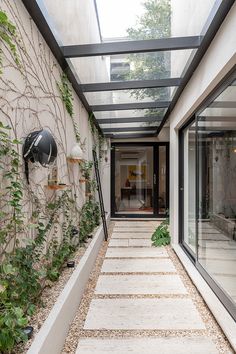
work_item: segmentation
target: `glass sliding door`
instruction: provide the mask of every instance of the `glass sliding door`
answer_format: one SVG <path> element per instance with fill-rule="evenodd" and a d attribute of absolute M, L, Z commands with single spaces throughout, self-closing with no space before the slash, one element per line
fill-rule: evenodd
<path fill-rule="evenodd" d="M 198 260 L 201 265 L 232 301 L 235 305 L 235 315 L 236 313 L 236 186 L 236 88 L 235 84 L 231 84 L 224 89 L 197 117 L 198 121 L 198 135 L 199 175 L 198 179 L 199 189 L 199 223 L 198 242 L 199 246 L 198 253 L 199 255 Z"/>
<path fill-rule="evenodd" d="M 236 186 L 236 77 L 236 72 L 223 84 L 197 113 L 190 123 L 181 129 L 180 134 L 180 236 L 181 243 L 195 262 L 197 268 L 228 310 L 234 319 L 236 319 Z"/>
<path fill-rule="evenodd" d="M 118 144 L 113 144 L 112 155 L 112 216 L 151 217 L 155 216 L 165 217 L 168 206 L 168 166 L 167 159 L 168 151 L 167 144 L 141 144 Z"/>

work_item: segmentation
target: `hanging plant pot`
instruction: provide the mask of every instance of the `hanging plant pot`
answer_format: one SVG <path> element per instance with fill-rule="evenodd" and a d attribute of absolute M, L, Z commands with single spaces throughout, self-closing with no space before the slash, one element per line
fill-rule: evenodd
<path fill-rule="evenodd" d="M 85 196 L 92 196 L 92 193 L 88 192 L 89 193 L 85 193 Z"/>
<path fill-rule="evenodd" d="M 31 339 L 33 335 L 33 332 L 34 330 L 32 326 L 25 326 L 27 327 L 23 328 L 23 331 L 25 335 L 26 335 L 28 339 Z"/>
<path fill-rule="evenodd" d="M 83 178 L 79 179 L 80 184 L 81 183 L 85 183 L 88 182 L 88 179 L 84 179 Z"/>

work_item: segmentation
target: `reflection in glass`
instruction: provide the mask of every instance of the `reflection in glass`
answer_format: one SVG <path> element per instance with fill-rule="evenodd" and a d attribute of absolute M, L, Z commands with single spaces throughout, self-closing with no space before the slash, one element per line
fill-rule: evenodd
<path fill-rule="evenodd" d="M 199 261 L 206 270 L 228 295 L 236 302 L 236 190 L 235 186 L 236 178 L 236 116 L 231 115 L 228 117 L 229 109 L 227 105 L 223 108 L 217 109 L 217 115 L 211 114 L 213 108 L 206 108 L 198 118 L 199 122 L 199 137 L 198 141 L 199 159 L 199 231 Z M 232 101 L 232 92 L 236 89 L 230 86 L 215 100 L 218 101 L 224 98 L 224 102 L 228 102 Z"/>
<path fill-rule="evenodd" d="M 153 214 L 153 148 L 144 146 L 133 146 L 131 147 L 125 146 L 123 147 L 116 147 L 115 152 L 115 210 L 116 214 Z"/>
<path fill-rule="evenodd" d="M 158 185 L 159 191 L 158 196 L 158 214 L 166 214 L 167 210 L 167 199 L 166 180 L 166 175 L 167 171 L 166 166 L 166 146 L 159 146 L 159 162 L 158 181 Z"/>
<path fill-rule="evenodd" d="M 196 153 L 195 150 L 195 123 L 193 123 L 185 129 L 184 134 L 184 240 L 186 244 L 190 247 L 193 252 L 196 252 L 196 208 L 195 181 L 195 173 L 196 175 L 195 166 Z"/>

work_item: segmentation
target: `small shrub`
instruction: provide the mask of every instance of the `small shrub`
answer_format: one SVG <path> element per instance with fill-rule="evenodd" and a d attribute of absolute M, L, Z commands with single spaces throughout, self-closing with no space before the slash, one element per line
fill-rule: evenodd
<path fill-rule="evenodd" d="M 171 240 L 168 227 L 168 220 L 165 220 L 159 225 L 153 234 L 151 238 L 152 241 L 152 245 L 157 247 L 162 246 L 169 245 Z"/>

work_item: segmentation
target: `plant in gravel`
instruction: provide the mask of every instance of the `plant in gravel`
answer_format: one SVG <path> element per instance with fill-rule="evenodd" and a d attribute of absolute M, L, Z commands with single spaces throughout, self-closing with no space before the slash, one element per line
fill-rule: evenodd
<path fill-rule="evenodd" d="M 166 219 L 159 225 L 151 237 L 153 247 L 154 246 L 164 246 L 170 244 L 171 238 L 170 239 L 169 229 L 168 227 L 169 223 L 168 219 Z"/>

